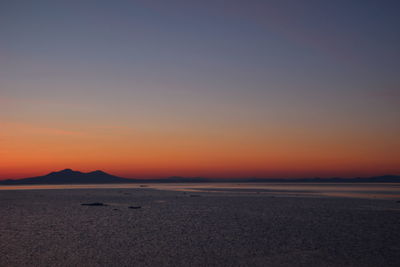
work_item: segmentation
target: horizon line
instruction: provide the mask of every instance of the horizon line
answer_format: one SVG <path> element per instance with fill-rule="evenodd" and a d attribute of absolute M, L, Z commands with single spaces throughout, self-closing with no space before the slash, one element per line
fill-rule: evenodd
<path fill-rule="evenodd" d="M 120 178 L 131 180 L 150 180 L 148 181 L 157 180 L 165 180 L 173 178 L 178 179 L 196 179 L 219 180 L 239 180 L 248 179 L 271 180 L 290 180 L 313 179 L 322 179 L 320 180 L 329 179 L 344 179 L 367 178 L 383 177 L 394 176 L 400 176 L 400 174 L 387 173 L 385 174 L 365 176 L 353 176 L 349 177 L 341 176 L 331 176 L 327 177 L 313 176 L 309 176 L 285 177 L 272 177 L 274 176 L 266 177 L 253 176 L 231 177 L 218 177 L 196 176 L 189 176 L 173 175 L 165 176 L 157 178 L 146 178 L 130 177 L 114 175 L 99 169 L 94 170 L 85 172 L 77 170 L 73 170 L 72 168 L 67 168 L 57 171 L 52 171 L 42 175 L 25 177 L 19 178 L 4 178 L 0 177 L 0 181 L 15 180 L 21 180 L 31 178 L 41 177 L 49 175 L 55 173 L 59 173 L 69 171 L 84 174 L 88 174 L 97 172 L 101 172 L 105 174 Z"/>

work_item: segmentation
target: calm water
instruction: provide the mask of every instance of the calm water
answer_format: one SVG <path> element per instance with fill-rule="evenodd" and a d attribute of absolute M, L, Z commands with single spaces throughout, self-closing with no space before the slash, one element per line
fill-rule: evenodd
<path fill-rule="evenodd" d="M 229 193 L 242 194 L 265 194 L 287 196 L 320 196 L 343 197 L 369 198 L 388 199 L 400 199 L 400 183 L 334 183 L 198 183 L 184 183 L 156 184 L 152 183 L 150 184 L 115 184 L 93 185 L 27 185 L 5 186 L 0 186 L 0 190 L 23 190 L 52 189 L 103 189 L 112 188 L 116 189 L 131 188 L 150 188 L 160 190 L 199 192 Z"/>

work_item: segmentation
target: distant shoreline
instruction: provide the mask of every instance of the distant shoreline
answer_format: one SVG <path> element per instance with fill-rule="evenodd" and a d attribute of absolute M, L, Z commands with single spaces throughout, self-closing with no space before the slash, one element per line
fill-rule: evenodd
<path fill-rule="evenodd" d="M 338 177 L 332 178 L 306 178 L 288 179 L 266 178 L 248 178 L 226 179 L 194 177 L 184 177 L 174 176 L 162 179 L 131 179 L 115 176 L 99 170 L 86 173 L 69 169 L 65 169 L 60 171 L 52 172 L 46 175 L 42 176 L 13 180 L 12 179 L 0 181 L 0 185 L 36 185 L 47 184 L 51 185 L 58 184 L 107 184 L 130 183 L 272 183 L 284 183 L 288 182 L 293 183 L 371 183 L 400 183 L 400 176 L 396 175 L 387 175 L 364 178 L 359 177 L 355 178 L 342 178 Z"/>
<path fill-rule="evenodd" d="M 97 180 L 89 181 L 85 180 L 81 182 L 76 180 L 72 181 L 41 181 L 41 177 L 28 178 L 15 180 L 6 180 L 0 181 L 0 185 L 49 185 L 84 184 L 112 184 L 135 183 L 143 183 L 147 184 L 156 183 L 400 183 L 400 176 L 390 175 L 384 176 L 364 178 L 310 178 L 288 179 L 265 179 L 261 178 L 241 179 L 217 179 L 195 178 L 176 178 L 154 179 L 131 179 L 118 177 L 118 180 L 102 181 L 95 181 Z"/>

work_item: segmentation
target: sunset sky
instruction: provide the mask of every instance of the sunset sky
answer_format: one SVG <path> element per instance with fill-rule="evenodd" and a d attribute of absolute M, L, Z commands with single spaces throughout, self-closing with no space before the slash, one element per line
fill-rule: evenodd
<path fill-rule="evenodd" d="M 129 1 L 117 0 L 39 1 L 0 0 L 0 179 L 35 176 L 66 168 L 84 171 L 100 169 L 115 175 L 133 178 L 153 178 L 173 176 L 290 178 L 296 177 L 367 176 L 400 173 L 400 2 L 393 0 L 327 1 L 273 0 L 155 1 L 151 0 Z"/>

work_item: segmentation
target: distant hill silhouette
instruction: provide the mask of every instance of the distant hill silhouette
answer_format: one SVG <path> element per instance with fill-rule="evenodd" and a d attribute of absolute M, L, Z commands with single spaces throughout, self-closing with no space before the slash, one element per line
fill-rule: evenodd
<path fill-rule="evenodd" d="M 396 183 L 400 183 L 400 176 L 396 175 L 388 175 L 364 178 L 309 178 L 287 179 L 243 178 L 245 179 L 211 179 L 196 177 L 191 178 L 175 176 L 163 179 L 129 179 L 111 175 L 100 170 L 86 173 L 69 169 L 56 172 L 52 172 L 47 175 L 29 178 L 14 180 L 9 179 L 9 180 L 0 181 L 0 185 L 18 185 L 41 184 L 97 184 L 120 183 L 191 183 L 214 182 L 242 182 L 240 183 L 253 182 L 259 183 L 276 182 L 282 183 L 284 182 L 317 183 Z"/>
<path fill-rule="evenodd" d="M 99 170 L 91 172 L 85 173 L 68 169 L 56 172 L 52 172 L 46 175 L 42 176 L 22 179 L 16 180 L 10 180 L 0 181 L 0 184 L 6 185 L 23 184 L 84 184 L 117 183 L 123 183 L 131 181 L 130 179 L 123 178 L 111 175 Z"/>
<path fill-rule="evenodd" d="M 367 177 L 345 178 L 336 177 L 334 178 L 306 178 L 284 179 L 275 179 L 253 178 L 245 179 L 246 182 L 299 182 L 318 183 L 322 183 L 320 182 L 327 183 L 400 183 L 400 175 L 382 175 L 384 176 Z"/>

